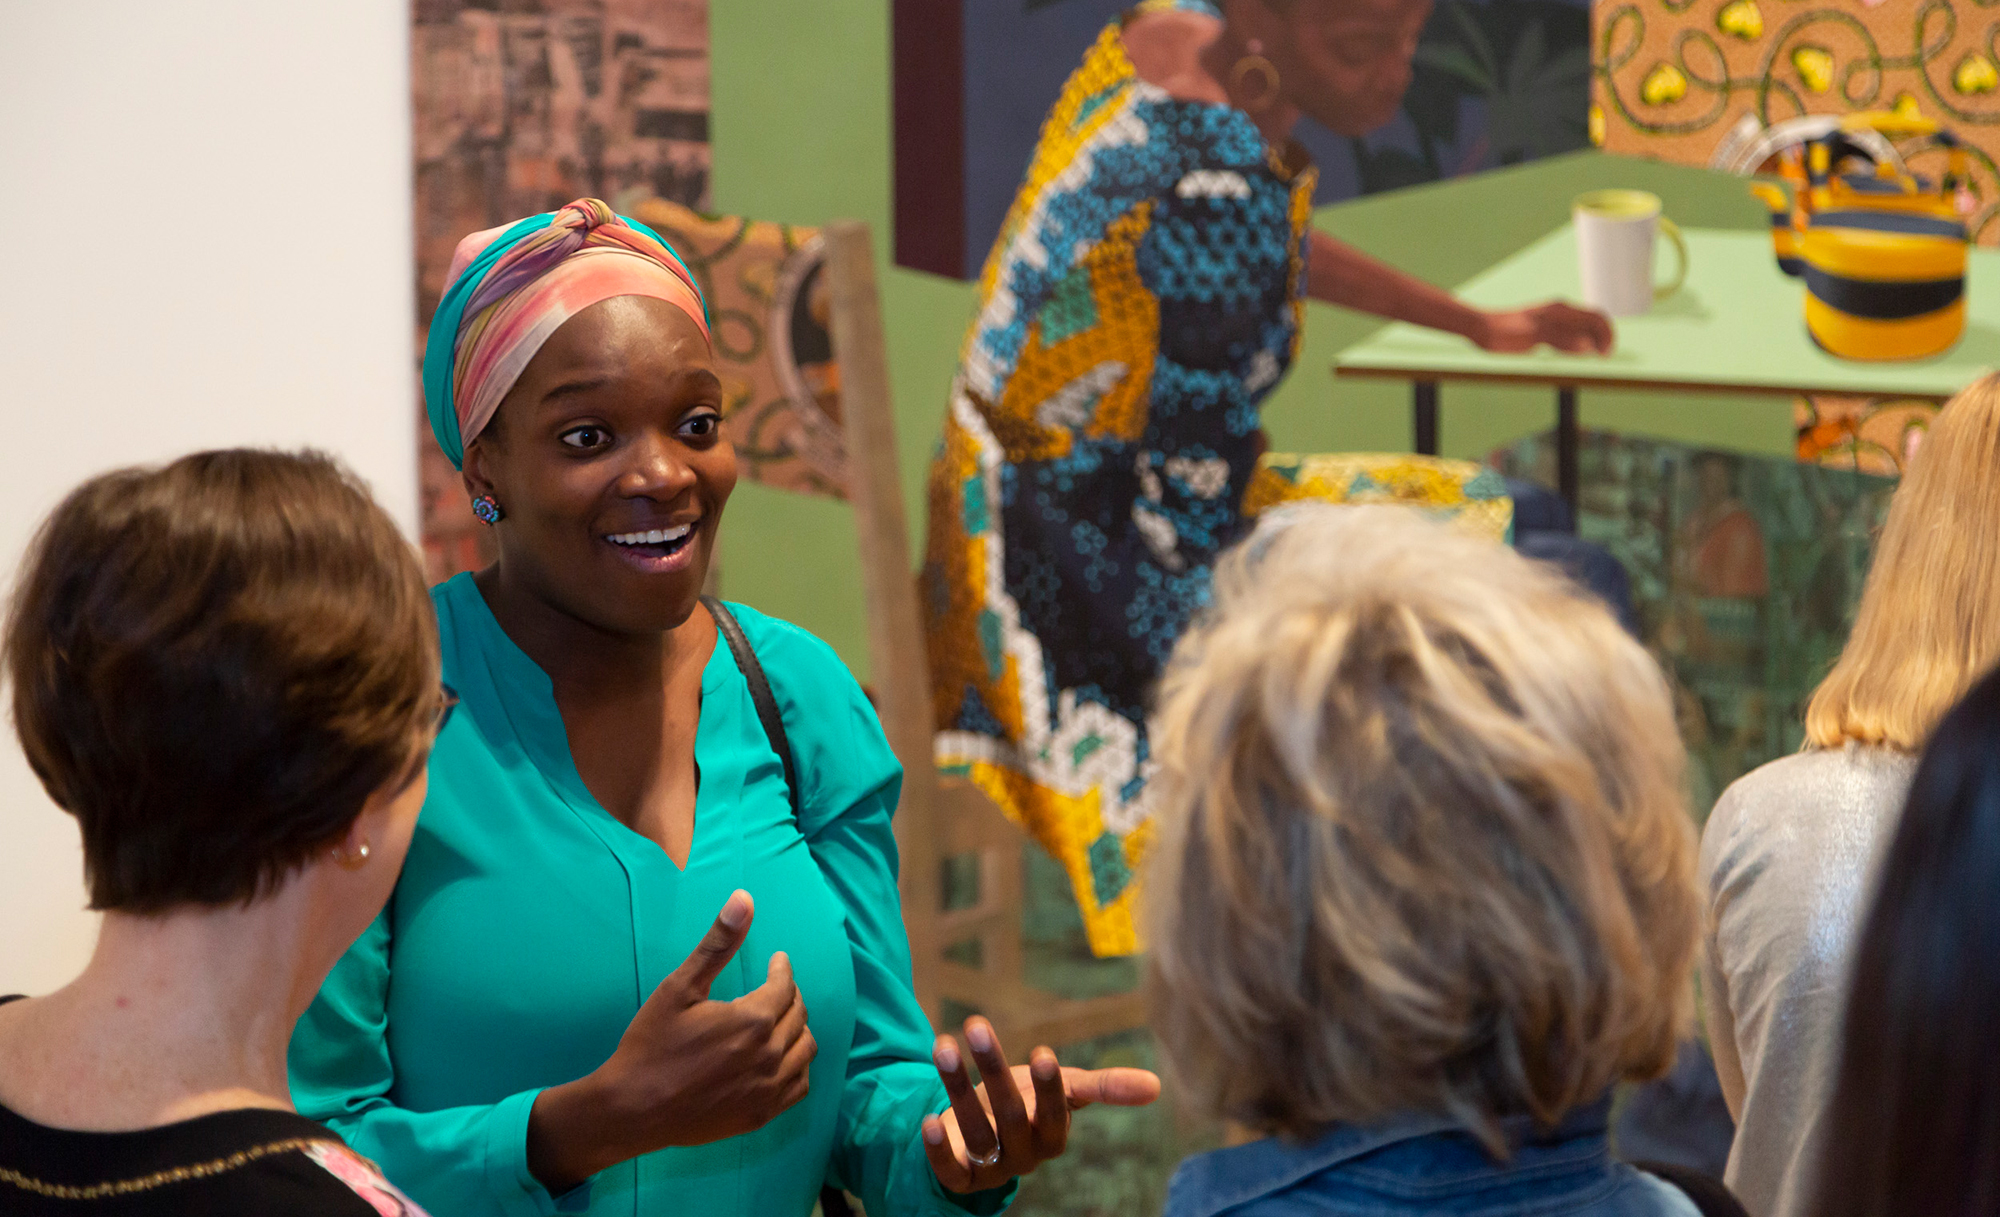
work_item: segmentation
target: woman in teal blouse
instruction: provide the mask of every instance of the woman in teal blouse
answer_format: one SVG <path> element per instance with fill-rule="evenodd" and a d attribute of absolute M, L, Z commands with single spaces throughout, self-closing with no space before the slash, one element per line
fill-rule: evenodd
<path fill-rule="evenodd" d="M 934 1037 L 911 992 L 891 826 L 901 778 L 871 707 L 834 653 L 804 630 L 735 608 L 776 698 L 796 764 L 793 793 L 741 672 L 697 597 L 734 474 L 702 302 L 680 262 L 651 232 L 583 199 L 560 211 L 466 239 L 431 331 L 424 383 L 434 429 L 498 536 L 497 564 L 435 589 L 446 680 L 463 702 L 432 756 L 430 790 L 395 897 L 334 971 L 292 1041 L 292 1087 L 300 1111 L 328 1122 L 421 1203 L 439 1213 L 806 1214 L 826 1182 L 856 1192 L 874 1217 L 999 1212 L 1011 1197 L 1014 1177 L 1062 1151 L 1070 1109 L 1091 1101 L 1150 1102 L 1159 1082 L 1140 1070 L 1061 1070 L 1046 1047 L 1012 1070 L 983 1020 L 966 1025 L 980 1074 L 1013 1084 L 973 1088 L 956 1041 Z"/>

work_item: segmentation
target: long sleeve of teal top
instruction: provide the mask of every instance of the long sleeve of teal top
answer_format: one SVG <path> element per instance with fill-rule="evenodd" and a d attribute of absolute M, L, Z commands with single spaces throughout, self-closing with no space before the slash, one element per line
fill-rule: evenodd
<path fill-rule="evenodd" d="M 693 844 L 685 871 L 598 806 L 576 773 L 547 676 L 503 635 L 468 576 L 436 590 L 446 677 L 463 701 L 432 755 L 430 792 L 391 905 L 337 965 L 291 1042 L 292 1090 L 300 1111 L 328 1123 L 430 1211 L 455 1214 L 806 1215 L 826 1181 L 854 1191 L 874 1217 L 987 1214 L 1006 1208 L 1014 1188 L 955 1197 L 939 1185 L 924 1156 L 919 1122 L 948 1103 L 929 1059 L 930 1029 L 912 994 L 891 821 L 902 778 L 872 710 L 837 656 L 810 634 L 747 609 L 735 609 L 778 697 L 802 792 L 798 817 L 739 670 L 720 642 L 704 673 L 695 757 L 701 773 Z M 608 1057 L 644 997 L 686 956 L 734 887 L 751 891 L 757 911 L 748 941 L 711 990 L 724 1001 L 761 984 L 771 953 L 789 953 L 819 1047 L 808 1097 L 757 1132 L 708 1145 L 664 1150 L 612 1167 L 573 1192 L 553 1198 L 526 1167 L 526 1122 L 539 1089 L 584 1075 Z"/>

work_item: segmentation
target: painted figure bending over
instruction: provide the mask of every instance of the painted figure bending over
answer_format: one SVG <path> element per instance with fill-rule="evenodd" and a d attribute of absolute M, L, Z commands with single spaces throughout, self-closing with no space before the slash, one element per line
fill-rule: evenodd
<path fill-rule="evenodd" d="M 1067 866 L 1097 952 L 1133 949 L 1127 881 L 1144 842 L 1149 759 L 1144 722 L 1145 695 L 1190 616 L 1206 600 L 1210 565 L 1239 532 L 1262 441 L 1257 410 L 1296 353 L 1307 297 L 1457 333 L 1490 350 L 1608 350 L 1612 330 L 1603 315 L 1559 303 L 1486 314 L 1310 228 L 1315 171 L 1289 133 L 1303 114 L 1351 136 L 1383 126 L 1399 108 L 1431 0 L 1149 0 L 1103 31 L 1047 117 L 1029 172 L 982 273 L 980 311 L 966 342 L 931 480 L 925 585 L 941 766 L 964 768 Z M 1409 481 L 1444 478 L 1436 463 L 1411 462 Z"/>

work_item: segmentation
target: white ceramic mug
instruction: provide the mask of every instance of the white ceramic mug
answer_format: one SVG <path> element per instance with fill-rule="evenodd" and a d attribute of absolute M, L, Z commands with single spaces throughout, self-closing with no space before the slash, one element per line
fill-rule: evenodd
<path fill-rule="evenodd" d="M 1583 302 L 1616 317 L 1648 313 L 1653 303 L 1679 289 L 1686 276 L 1689 257 L 1679 228 L 1662 214 L 1661 199 L 1645 191 L 1609 189 L 1586 193 L 1576 198 L 1573 207 Z M 1655 242 L 1660 235 L 1666 236 L 1676 248 L 1678 268 L 1670 283 L 1654 284 Z"/>

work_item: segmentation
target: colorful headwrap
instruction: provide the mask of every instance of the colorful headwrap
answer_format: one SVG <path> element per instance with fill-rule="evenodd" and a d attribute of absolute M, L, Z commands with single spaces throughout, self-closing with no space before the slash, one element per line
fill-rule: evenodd
<path fill-rule="evenodd" d="M 672 303 L 687 313 L 711 341 L 705 303 L 690 271 L 672 248 L 649 227 L 616 214 L 601 200 L 584 198 L 556 211 L 467 236 L 457 246 L 447 278 L 447 288 L 429 327 L 423 369 L 424 396 L 434 436 L 455 467 L 462 467 L 464 446 L 481 432 L 541 345 L 568 319 L 594 303 L 620 296 L 652 297 Z"/>

